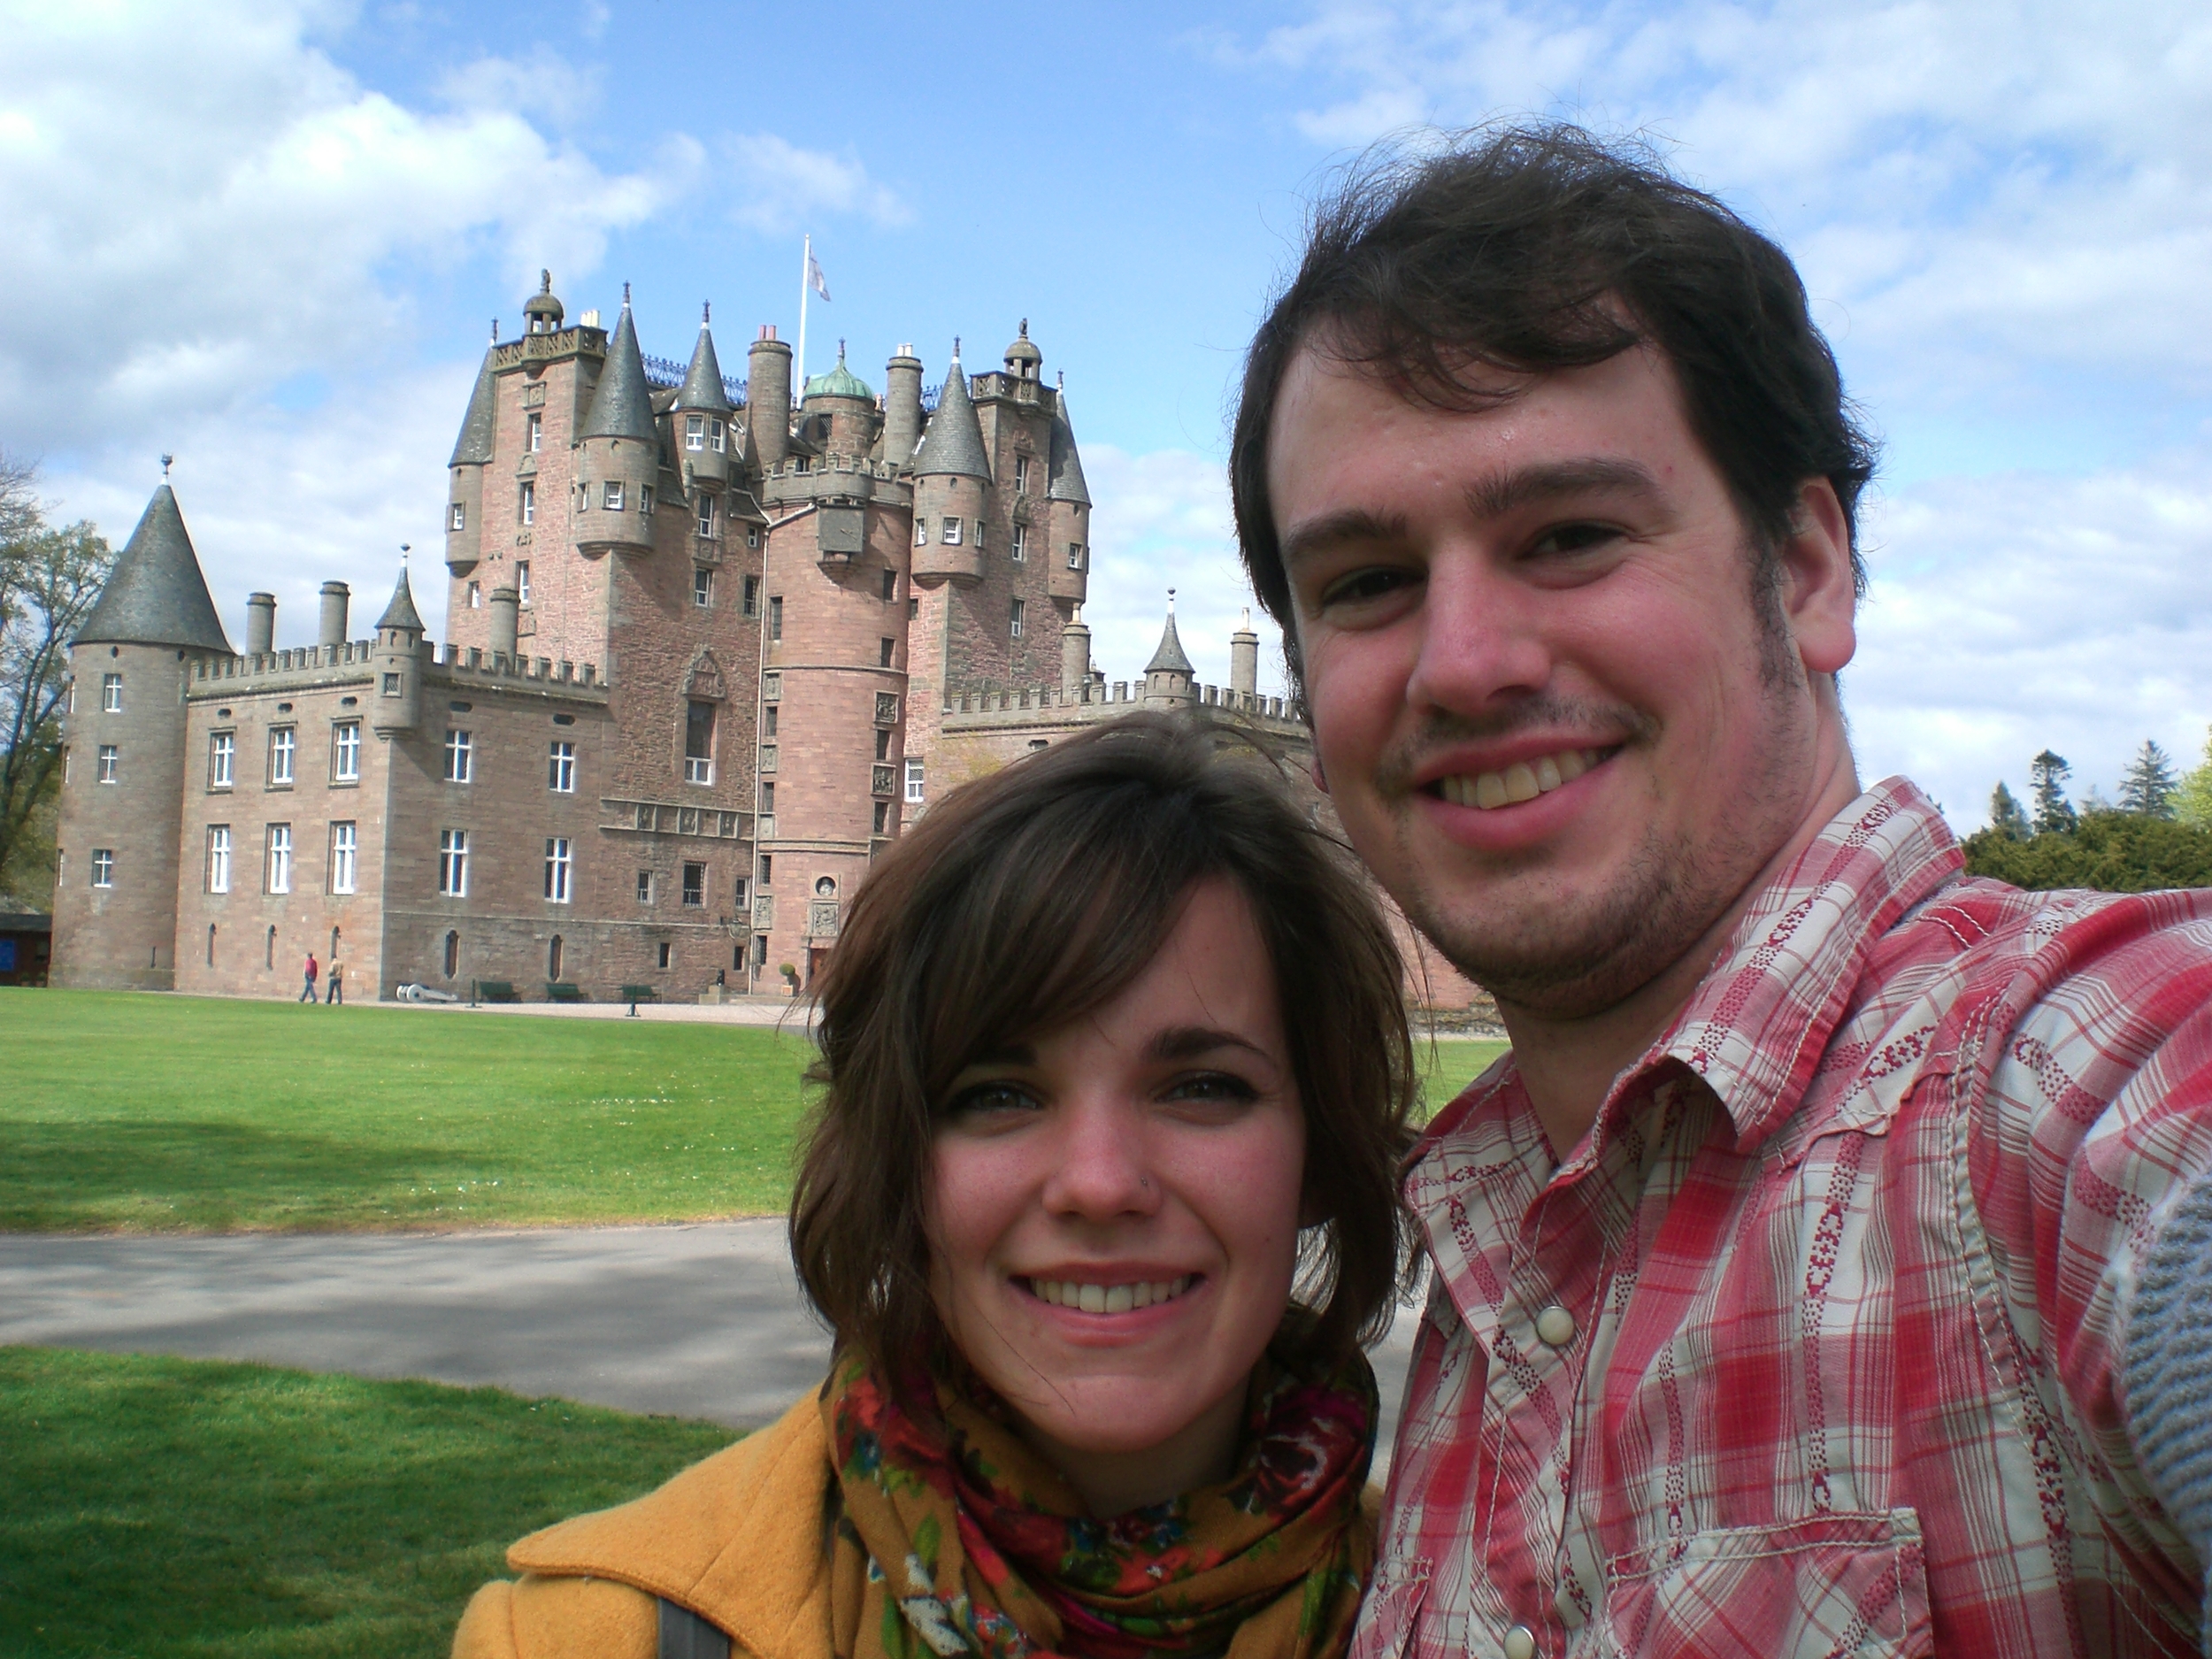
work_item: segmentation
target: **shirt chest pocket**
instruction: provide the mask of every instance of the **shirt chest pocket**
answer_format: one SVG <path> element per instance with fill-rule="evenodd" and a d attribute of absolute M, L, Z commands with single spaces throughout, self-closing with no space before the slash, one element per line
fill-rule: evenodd
<path fill-rule="evenodd" d="M 1694 1655 L 1701 1659 L 1900 1659 L 1933 1654 L 1922 1541 L 1916 1512 L 1903 1508 L 1882 1512 L 1830 1514 L 1781 1526 L 1719 1529 L 1699 1533 L 1656 1560 L 1638 1555 L 1608 1563 L 1606 1614 L 1616 1652 L 1627 1656 Z"/>

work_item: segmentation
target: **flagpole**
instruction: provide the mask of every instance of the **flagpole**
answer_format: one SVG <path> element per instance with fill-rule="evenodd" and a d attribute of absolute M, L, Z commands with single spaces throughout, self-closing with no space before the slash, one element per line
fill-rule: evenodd
<path fill-rule="evenodd" d="M 796 376 L 795 390 L 803 399 L 805 383 L 804 375 L 808 297 L 811 268 L 810 234 L 807 234 L 803 250 L 801 303 L 796 358 Z"/>

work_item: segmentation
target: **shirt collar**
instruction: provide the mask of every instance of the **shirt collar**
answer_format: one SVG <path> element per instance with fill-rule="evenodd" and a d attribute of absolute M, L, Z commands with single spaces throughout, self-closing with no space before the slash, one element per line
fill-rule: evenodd
<path fill-rule="evenodd" d="M 1626 1092 L 1670 1060 L 1691 1070 L 1714 1090 L 1735 1126 L 1740 1150 L 1755 1146 L 1794 1110 L 1836 1025 L 1850 1004 L 1867 954 L 1904 912 L 1947 884 L 1963 866 L 1963 858 L 1940 813 L 1908 780 L 1892 777 L 1856 799 L 1827 825 L 1791 865 L 1755 897 L 1715 964 L 1666 1034 L 1614 1086 L 1601 1122 Z"/>

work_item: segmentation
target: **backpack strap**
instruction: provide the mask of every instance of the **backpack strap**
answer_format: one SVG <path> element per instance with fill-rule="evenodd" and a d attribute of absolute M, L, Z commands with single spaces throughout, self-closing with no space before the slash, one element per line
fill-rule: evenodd
<path fill-rule="evenodd" d="M 731 1659 L 733 1642 L 727 1635 L 711 1623 L 686 1608 L 664 1598 L 658 1601 L 658 1659 Z"/>

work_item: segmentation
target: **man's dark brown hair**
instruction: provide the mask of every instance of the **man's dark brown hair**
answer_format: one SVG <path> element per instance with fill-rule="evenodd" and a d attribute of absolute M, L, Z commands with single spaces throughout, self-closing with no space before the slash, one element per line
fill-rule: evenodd
<path fill-rule="evenodd" d="M 1465 385 L 1470 367 L 1534 374 L 1594 365 L 1647 342 L 1672 364 L 1691 426 L 1729 487 L 1772 582 L 1771 553 L 1786 538 L 1801 484 L 1816 476 L 1829 479 L 1846 512 L 1856 585 L 1865 585 L 1856 543 L 1855 505 L 1874 466 L 1874 448 L 1845 399 L 1833 355 L 1809 316 L 1802 282 L 1784 251 L 1713 197 L 1674 180 L 1640 147 L 1604 143 L 1575 127 L 1561 125 L 1478 132 L 1433 156 L 1363 163 L 1315 209 L 1303 260 L 1258 330 L 1249 350 L 1232 441 L 1231 479 L 1238 536 L 1256 596 L 1286 631 L 1294 676 L 1301 669 L 1267 480 L 1267 448 L 1276 403 L 1291 361 L 1308 346 L 1375 374 L 1409 400 L 1471 411 L 1498 401 Z"/>
<path fill-rule="evenodd" d="M 1409 1250 L 1397 1183 L 1416 1087 L 1398 954 L 1376 900 L 1346 851 L 1295 805 L 1276 765 L 1233 732 L 1181 717 L 1144 712 L 1093 729 L 951 793 L 881 856 L 854 901 L 820 987 L 819 1061 L 810 1076 L 822 1090 L 805 1146 L 789 1219 L 793 1256 L 806 1292 L 845 1347 L 879 1364 L 928 1352 L 941 1335 L 930 1297 L 925 1219 L 935 1131 L 957 1074 L 983 1056 L 1033 1039 L 1102 1006 L 1141 974 L 1177 924 L 1194 883 L 1225 877 L 1248 902 L 1273 970 L 1306 1135 L 1301 1299 L 1317 1317 L 1294 1325 L 1310 1356 L 1333 1359 L 1386 1324 Z"/>

